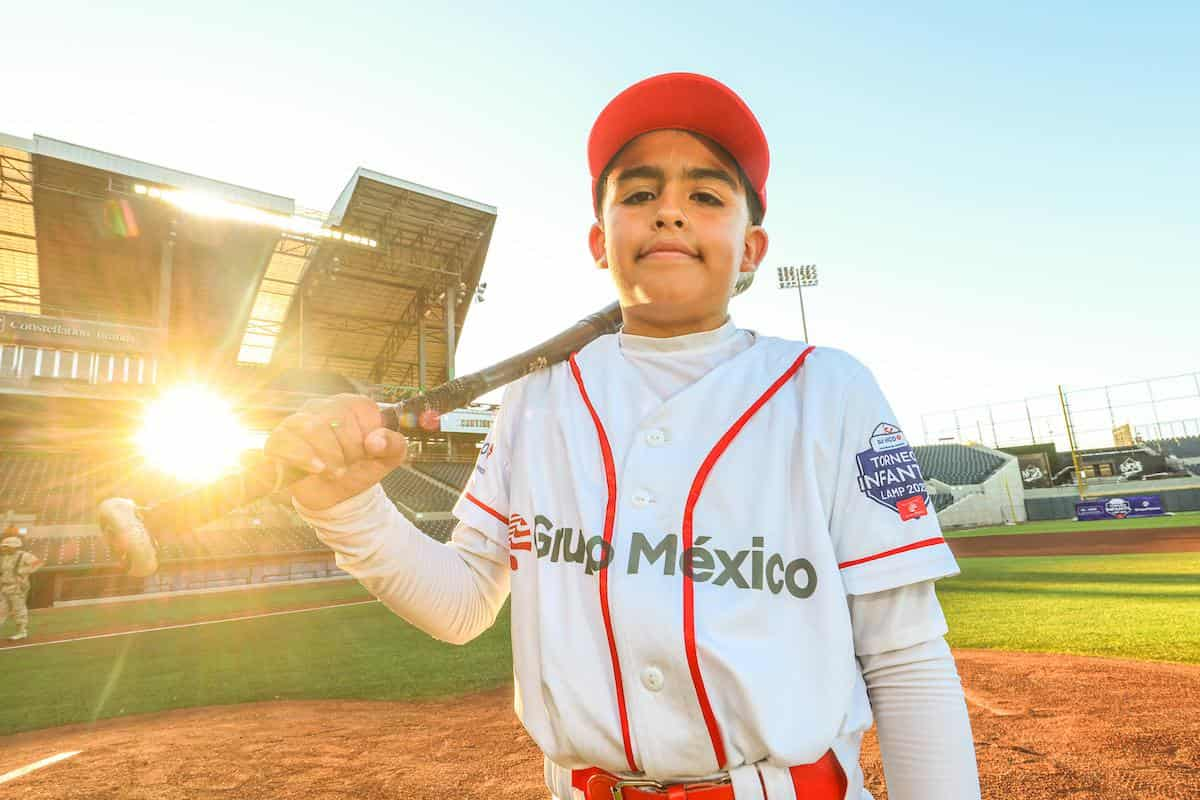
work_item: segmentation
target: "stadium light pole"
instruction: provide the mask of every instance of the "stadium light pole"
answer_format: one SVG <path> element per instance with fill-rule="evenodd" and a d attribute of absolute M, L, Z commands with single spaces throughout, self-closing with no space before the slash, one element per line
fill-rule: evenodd
<path fill-rule="evenodd" d="M 802 266 L 789 266 L 779 267 L 777 271 L 779 289 L 797 289 L 799 295 L 802 319 L 802 325 L 805 343 L 809 341 L 803 297 L 803 287 L 816 287 L 818 284 L 817 269 L 816 265 L 804 265 Z"/>

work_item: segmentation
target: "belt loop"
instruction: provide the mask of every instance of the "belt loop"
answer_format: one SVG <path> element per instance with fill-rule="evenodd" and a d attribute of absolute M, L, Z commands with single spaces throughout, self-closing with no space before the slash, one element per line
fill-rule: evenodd
<path fill-rule="evenodd" d="M 746 764 L 732 769 L 728 771 L 732 786 L 735 800 L 768 800 L 762 778 L 755 764 Z"/>
<path fill-rule="evenodd" d="M 781 767 L 764 760 L 756 763 L 756 780 L 761 779 L 758 791 L 765 793 L 766 800 L 798 800 L 790 772 L 787 768 Z M 807 800 L 807 798 L 799 798 L 799 800 Z"/>

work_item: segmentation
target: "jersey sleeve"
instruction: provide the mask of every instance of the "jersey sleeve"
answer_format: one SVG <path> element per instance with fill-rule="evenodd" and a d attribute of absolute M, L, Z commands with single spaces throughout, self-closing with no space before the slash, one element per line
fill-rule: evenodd
<path fill-rule="evenodd" d="M 485 536 L 493 545 L 507 549 L 509 530 L 509 499 L 512 431 L 510 421 L 518 415 L 515 408 L 520 402 L 520 382 L 505 389 L 499 410 L 481 448 L 472 472 L 463 491 L 452 510 L 456 518 Z"/>
<path fill-rule="evenodd" d="M 848 385 L 836 468 L 836 482 L 830 529 L 846 593 L 853 595 L 869 594 L 959 573 L 957 564 L 943 537 L 915 454 L 895 415 L 870 371 L 855 362 L 856 372 Z"/>

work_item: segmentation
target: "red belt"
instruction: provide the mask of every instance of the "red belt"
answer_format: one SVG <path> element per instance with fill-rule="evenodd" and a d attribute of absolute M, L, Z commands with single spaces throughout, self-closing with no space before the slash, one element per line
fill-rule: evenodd
<path fill-rule="evenodd" d="M 572 786 L 584 792 L 586 800 L 734 800 L 733 788 L 728 778 L 717 781 L 679 784 L 666 784 L 646 779 L 624 779 L 596 768 L 572 771 Z M 843 800 L 847 786 L 847 779 L 833 752 L 829 750 L 821 759 L 810 764 L 794 766 L 789 769 L 797 800 Z M 767 792 L 763 786 L 764 798 Z"/>

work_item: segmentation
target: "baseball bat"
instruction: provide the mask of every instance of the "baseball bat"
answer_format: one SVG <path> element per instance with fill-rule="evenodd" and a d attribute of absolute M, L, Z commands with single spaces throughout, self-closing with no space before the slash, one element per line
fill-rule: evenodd
<path fill-rule="evenodd" d="M 218 481 L 142 509 L 126 498 L 111 498 L 101 502 L 98 515 L 101 531 L 126 567 L 127 574 L 143 578 L 158 569 L 155 538 L 194 529 L 307 477 L 310 473 L 274 460 L 267 460 L 249 469 L 228 475 Z M 613 303 L 536 346 L 486 368 L 442 384 L 425 393 L 381 408 L 385 427 L 403 433 L 420 433 L 433 429 L 440 414 L 466 405 L 486 393 L 526 375 L 560 362 L 600 336 L 618 331 L 622 320 L 620 305 Z M 753 273 L 741 274 L 733 294 L 741 294 L 753 282 Z"/>

